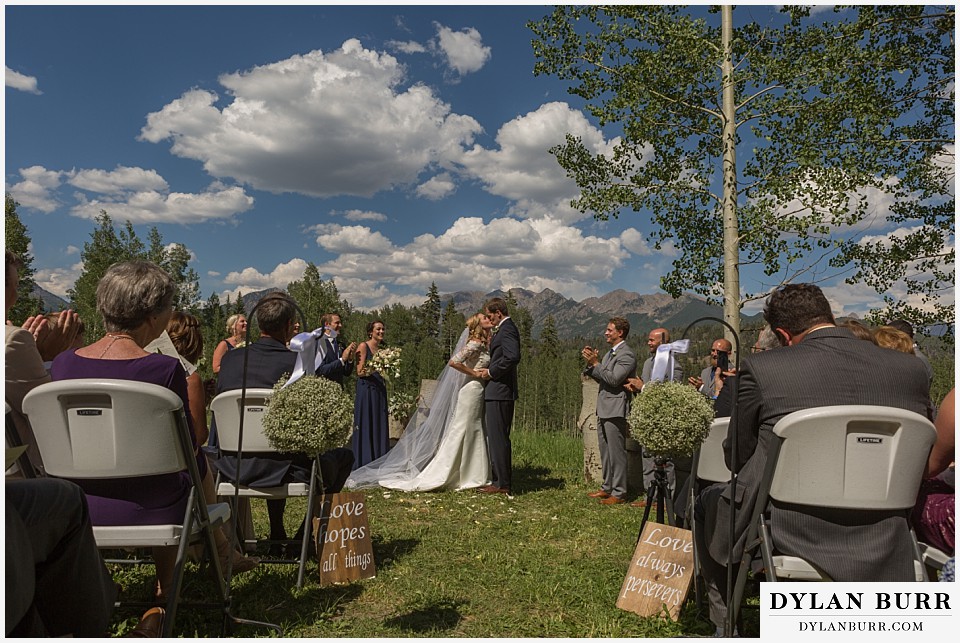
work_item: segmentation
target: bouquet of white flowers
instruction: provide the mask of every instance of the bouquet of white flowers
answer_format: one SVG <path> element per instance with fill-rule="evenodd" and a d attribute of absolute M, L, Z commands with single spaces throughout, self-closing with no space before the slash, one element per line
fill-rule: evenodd
<path fill-rule="evenodd" d="M 653 382 L 644 387 L 643 392 L 634 398 L 629 420 L 632 437 L 650 453 L 669 458 L 690 456 L 706 439 L 715 416 L 712 404 L 695 387 L 677 382 Z"/>
<path fill-rule="evenodd" d="M 303 376 L 287 387 L 283 387 L 288 378 L 284 378 L 274 386 L 274 392 L 262 421 L 264 434 L 271 445 L 281 452 L 298 452 L 313 455 L 344 445 L 350 436 L 353 425 L 353 404 L 339 384 L 322 377 Z"/>
<path fill-rule="evenodd" d="M 366 369 L 371 373 L 375 371 L 380 373 L 386 379 L 398 379 L 400 375 L 402 348 L 380 348 L 366 364 Z"/>

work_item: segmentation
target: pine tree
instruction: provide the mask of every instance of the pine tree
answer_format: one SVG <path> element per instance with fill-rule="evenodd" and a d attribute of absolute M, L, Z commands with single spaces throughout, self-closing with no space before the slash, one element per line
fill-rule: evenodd
<path fill-rule="evenodd" d="M 34 276 L 35 272 L 32 266 L 33 257 L 29 252 L 30 239 L 26 226 L 22 223 L 16 211 L 18 204 L 7 194 L 5 200 L 5 247 L 19 258 L 21 263 L 18 273 L 19 279 L 17 287 L 17 303 L 8 311 L 7 319 L 16 325 L 20 325 L 27 317 L 40 313 L 44 302 L 33 295 L 35 284 Z"/>

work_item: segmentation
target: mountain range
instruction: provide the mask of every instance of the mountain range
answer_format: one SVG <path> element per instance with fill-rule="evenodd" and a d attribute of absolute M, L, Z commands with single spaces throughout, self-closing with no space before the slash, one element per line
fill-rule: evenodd
<path fill-rule="evenodd" d="M 683 295 L 676 299 L 664 293 L 642 295 L 634 292 L 618 289 L 599 297 L 593 297 L 578 301 L 564 296 L 548 288 L 537 293 L 521 288 L 512 288 L 509 292 L 520 306 L 528 310 L 534 323 L 533 336 L 538 337 L 548 316 L 552 316 L 560 339 L 600 336 L 610 317 L 623 316 L 631 323 L 631 334 L 647 334 L 651 329 L 662 326 L 671 329 L 679 329 L 702 317 L 723 317 L 721 308 L 707 303 L 704 299 L 689 295 Z M 460 291 L 440 296 L 444 308 L 451 299 L 457 311 L 468 317 L 481 309 L 486 301 L 493 297 L 507 297 L 508 292 L 497 290 L 490 292 Z M 44 310 L 60 310 L 69 306 L 67 301 L 37 286 L 33 293 L 44 301 Z M 263 296 L 280 289 L 271 288 L 243 294 L 244 304 L 249 312 Z M 762 315 L 742 315 L 742 325 L 760 323 Z"/>
<path fill-rule="evenodd" d="M 546 288 L 538 293 L 515 287 L 509 291 L 518 304 L 529 311 L 534 323 L 533 336 L 538 336 L 547 317 L 552 316 L 560 339 L 600 336 L 610 317 L 623 316 L 631 323 L 631 334 L 646 333 L 655 328 L 679 329 L 702 317 L 722 317 L 722 308 L 707 303 L 704 299 L 689 295 L 683 295 L 676 299 L 664 293 L 642 295 L 621 289 L 615 290 L 600 297 L 591 297 L 578 302 Z M 481 309 L 490 297 L 507 297 L 507 292 L 498 290 L 489 293 L 461 291 L 440 297 L 444 307 L 451 298 L 457 311 L 468 317 Z M 760 323 L 762 314 L 752 316 L 742 315 L 742 324 Z"/>

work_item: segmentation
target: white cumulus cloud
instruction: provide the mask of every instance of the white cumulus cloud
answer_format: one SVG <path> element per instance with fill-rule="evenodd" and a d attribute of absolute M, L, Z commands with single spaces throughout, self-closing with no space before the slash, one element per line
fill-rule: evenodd
<path fill-rule="evenodd" d="M 571 207 L 568 202 L 579 194 L 576 183 L 568 177 L 549 150 L 553 147 L 564 142 L 566 132 L 581 138 L 586 147 L 595 153 L 609 153 L 619 139 L 607 141 L 600 130 L 590 124 L 582 112 L 574 109 L 564 102 L 551 102 L 543 105 L 536 110 L 511 120 L 500 128 L 496 136 L 497 149 L 486 149 L 477 144 L 461 157 L 460 161 L 467 175 L 478 178 L 488 192 L 515 201 L 510 213 L 516 216 L 535 218 L 549 216 L 568 223 L 582 219 L 587 216 Z"/>
<path fill-rule="evenodd" d="M 70 210 L 72 215 L 84 218 L 95 218 L 101 209 L 106 210 L 114 221 L 130 221 L 135 224 L 162 223 L 188 224 L 220 219 L 228 219 L 253 207 L 254 200 L 239 186 L 227 187 L 215 181 L 204 193 L 193 193 L 145 191 L 124 193 L 118 198 L 96 198 L 88 200 L 78 195 L 80 202 Z"/>
<path fill-rule="evenodd" d="M 380 222 L 387 221 L 387 216 L 381 213 L 373 211 L 366 211 L 355 209 L 342 212 L 331 211 L 332 215 L 342 214 L 343 217 L 350 221 L 373 221 Z"/>
<path fill-rule="evenodd" d="M 63 173 L 59 171 L 49 170 L 41 166 L 32 166 L 18 170 L 23 180 L 13 185 L 8 187 L 8 191 L 15 200 L 25 207 L 37 209 L 42 212 L 49 213 L 57 209 L 60 205 L 54 194 L 55 190 L 60 186 Z"/>
<path fill-rule="evenodd" d="M 456 191 L 456 184 L 452 176 L 446 171 L 432 177 L 417 187 L 416 192 L 418 196 L 431 200 L 439 200 L 445 198 Z"/>
<path fill-rule="evenodd" d="M 155 170 L 147 170 L 137 167 L 128 167 L 118 166 L 115 170 L 109 171 L 98 169 L 77 170 L 67 181 L 70 185 L 85 190 L 105 194 L 118 194 L 129 191 L 165 191 L 169 188 L 167 183 Z"/>
<path fill-rule="evenodd" d="M 492 56 L 491 48 L 482 44 L 481 34 L 475 28 L 465 28 L 459 31 L 455 31 L 445 26 L 437 24 L 437 46 L 442 53 L 449 67 L 455 71 L 461 76 L 480 70 Z"/>
<path fill-rule="evenodd" d="M 153 143 L 170 140 L 173 154 L 203 162 L 205 170 L 216 177 L 231 177 L 259 189 L 277 193 L 292 192 L 321 197 L 340 195 L 368 196 L 394 187 L 413 184 L 423 170 L 457 157 L 482 129 L 474 118 L 456 114 L 422 83 L 405 86 L 405 69 L 393 56 L 364 48 L 357 39 L 347 39 L 339 49 L 326 53 L 318 50 L 244 71 L 222 75 L 219 79 L 229 98 L 222 110 L 216 104 L 220 97 L 212 91 L 192 89 L 148 117 L 139 137 Z"/>
<path fill-rule="evenodd" d="M 38 82 L 36 78 L 31 76 L 26 75 L 13 70 L 5 66 L 5 86 L 29 93 L 40 95 L 42 93 L 38 88 Z"/>
<path fill-rule="evenodd" d="M 371 308 L 398 301 L 405 290 L 415 292 L 419 302 L 432 282 L 443 292 L 521 287 L 537 290 L 551 288 L 568 296 L 580 298 L 599 294 L 598 285 L 610 279 L 630 255 L 619 237 L 606 238 L 590 235 L 550 217 L 523 220 L 500 218 L 487 222 L 478 217 L 462 217 L 440 235 L 422 234 L 403 247 L 393 244 L 379 233 L 364 227 L 314 226 L 318 245 L 338 256 L 318 267 L 322 274 L 335 277 L 339 291 L 352 303 L 362 308 Z"/>
<path fill-rule="evenodd" d="M 236 286 L 231 290 L 225 290 L 218 294 L 222 302 L 229 295 L 234 302 L 239 294 L 262 290 L 269 288 L 278 288 L 285 289 L 291 281 L 301 280 L 308 263 L 304 260 L 297 257 L 287 262 L 276 265 L 274 269 L 266 274 L 252 267 L 248 267 L 238 271 L 231 271 L 223 279 L 223 283 Z"/>

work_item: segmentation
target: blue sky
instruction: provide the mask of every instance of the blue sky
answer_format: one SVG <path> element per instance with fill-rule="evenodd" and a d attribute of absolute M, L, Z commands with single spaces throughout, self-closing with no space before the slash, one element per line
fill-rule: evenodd
<path fill-rule="evenodd" d="M 651 252 L 644 216 L 628 212 L 616 220 L 600 223 L 568 207 L 577 190 L 547 151 L 572 131 L 598 151 L 610 148 L 617 131 L 599 130 L 561 80 L 533 74 L 532 34 L 524 25 L 549 13 L 548 6 L 103 6 L 90 7 L 9 5 L 5 7 L 5 187 L 21 204 L 19 212 L 32 237 L 37 283 L 62 296 L 79 273 L 80 250 L 94 228 L 92 218 L 103 208 L 118 222 L 130 219 L 142 235 L 156 225 L 166 241 L 183 243 L 193 254 L 203 297 L 279 287 L 301 277 L 309 260 L 358 308 L 371 308 L 394 302 L 419 304 L 432 281 L 442 292 L 520 287 L 539 292 L 546 287 L 578 300 L 620 288 L 643 293 L 659 292 L 658 281 L 675 255 L 670 248 Z M 880 297 L 837 284 L 829 293 L 839 312 L 863 311 Z M 770 20 L 772 7 L 745 7 L 735 19 Z M 757 289 L 744 274 L 744 289 Z"/>

